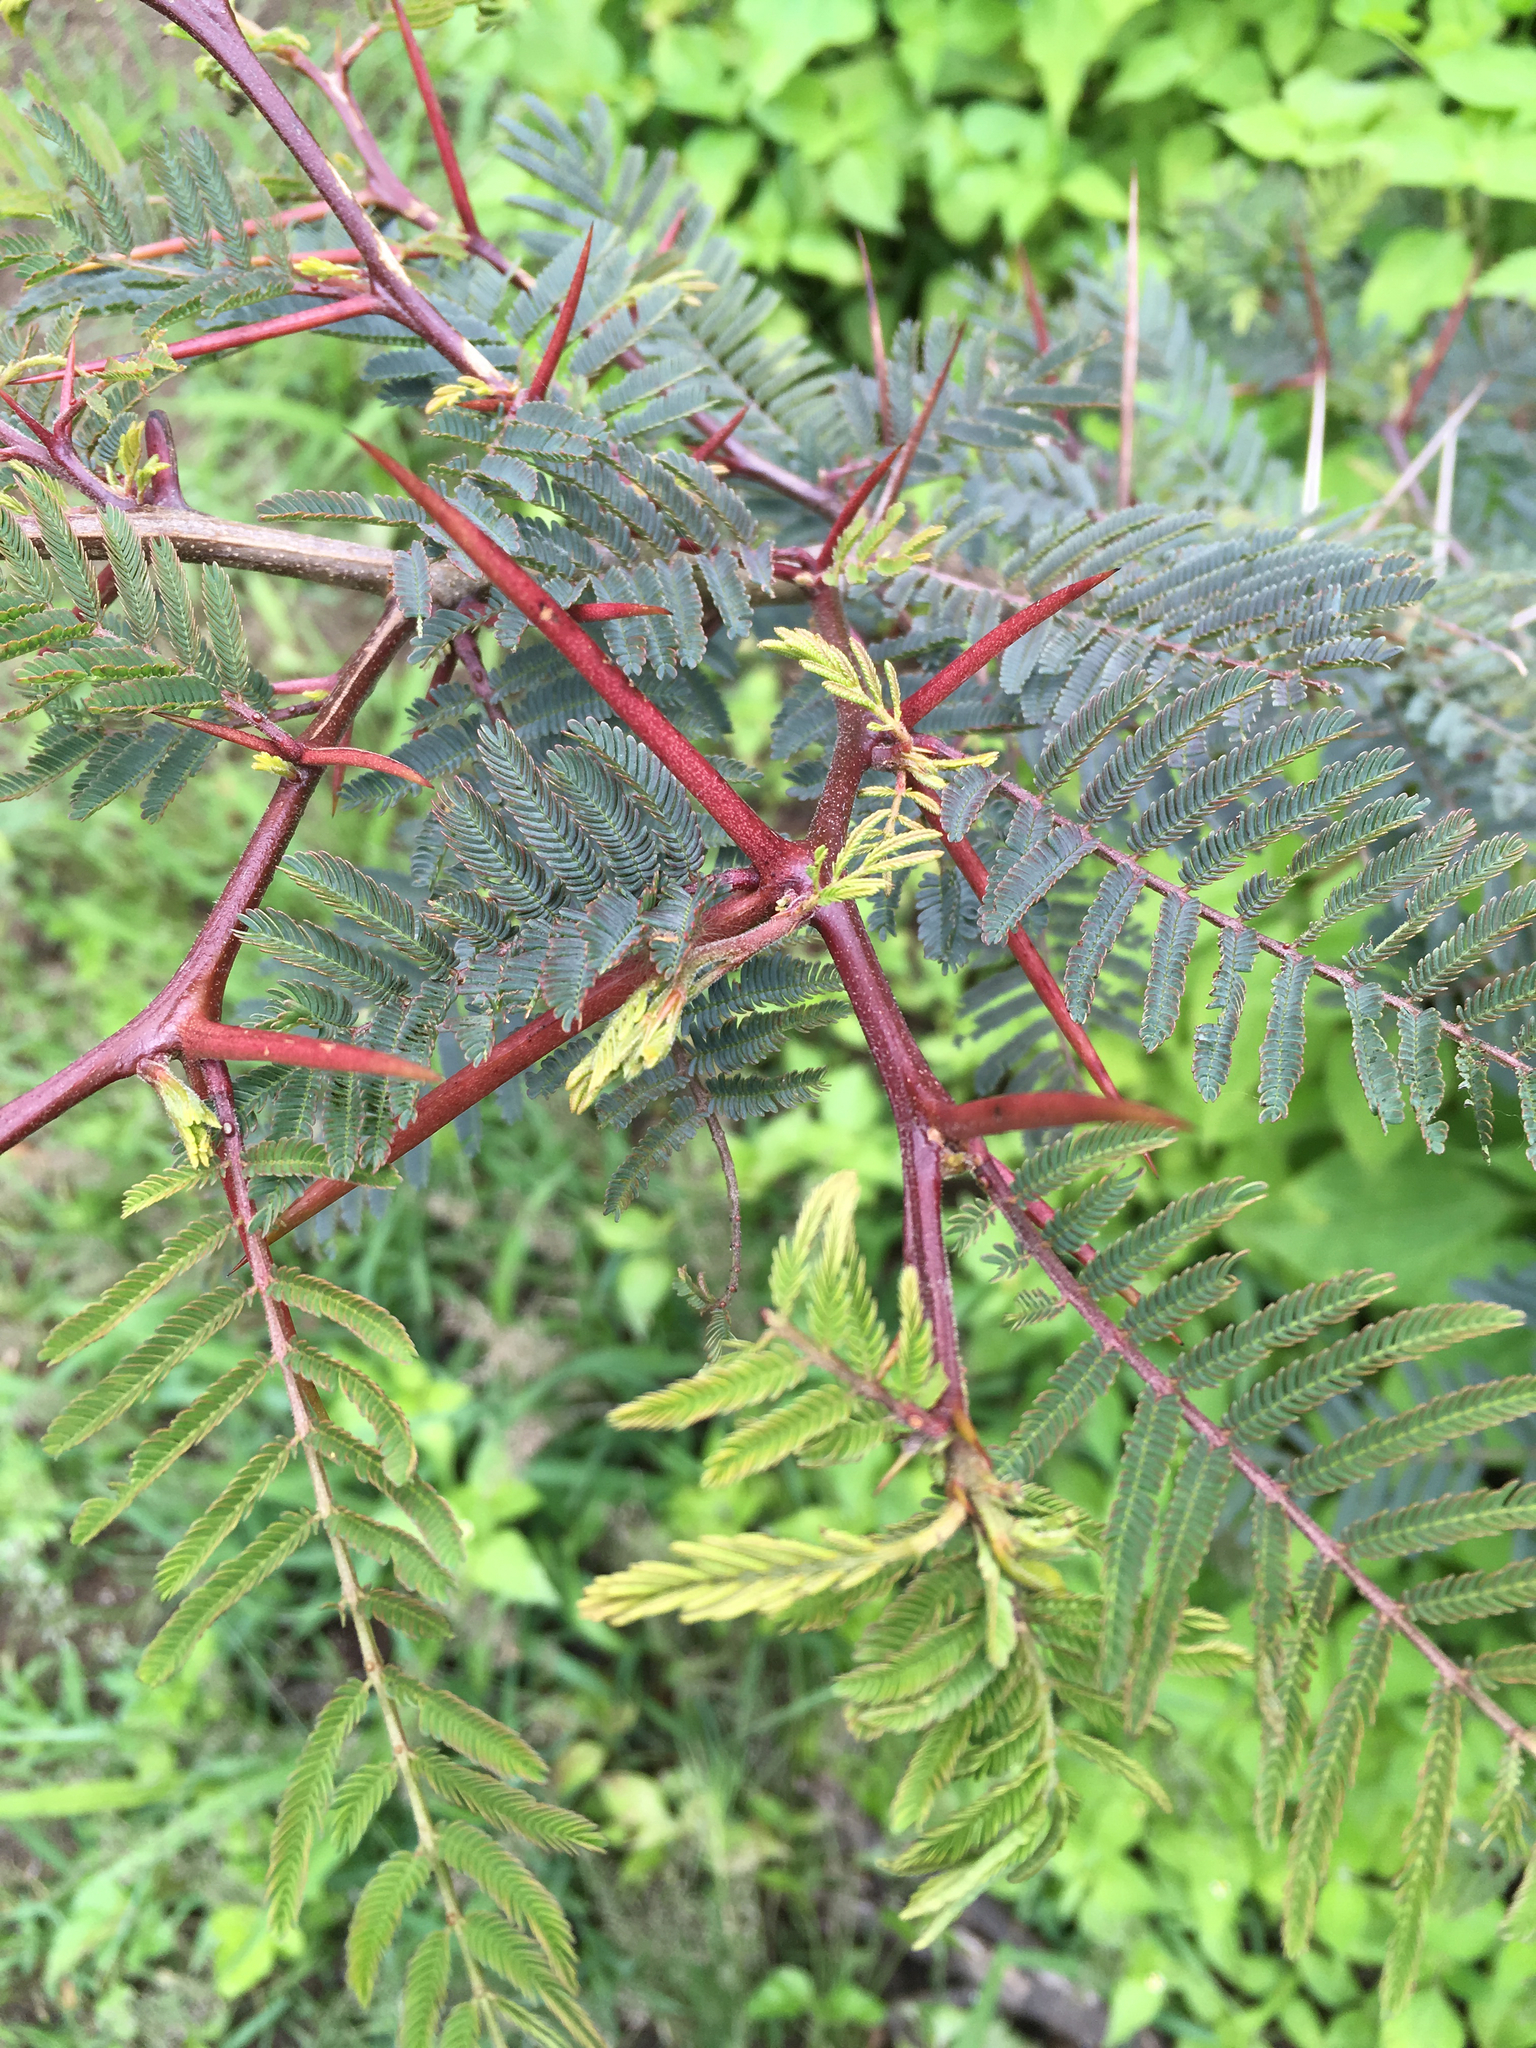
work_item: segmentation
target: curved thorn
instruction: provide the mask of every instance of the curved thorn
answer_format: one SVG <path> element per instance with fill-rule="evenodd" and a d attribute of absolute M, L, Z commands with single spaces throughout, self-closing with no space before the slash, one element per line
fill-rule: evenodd
<path fill-rule="evenodd" d="M 544 398 L 571 332 L 584 283 L 595 229 L 589 228 L 577 261 L 572 280 L 544 353 L 522 398 L 522 403 Z"/>
<path fill-rule="evenodd" d="M 182 1052 L 196 1058 L 262 1062 L 419 1081 L 435 1086 L 443 1078 L 432 1068 L 399 1055 L 380 1050 L 282 1032 L 230 1025 L 193 1017 L 181 1024 L 179 1035 Z"/>

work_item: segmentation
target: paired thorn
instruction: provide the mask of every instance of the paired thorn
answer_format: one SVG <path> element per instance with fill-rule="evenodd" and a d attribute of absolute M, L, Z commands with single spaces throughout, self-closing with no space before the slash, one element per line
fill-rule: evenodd
<path fill-rule="evenodd" d="M 695 460 L 705 464 L 724 448 L 726 444 L 745 419 L 750 409 L 750 400 L 728 421 L 716 429 L 692 451 Z"/>
<path fill-rule="evenodd" d="M 671 616 L 667 607 L 635 603 L 592 601 L 572 604 L 566 608 L 569 616 L 578 622 L 587 623 L 647 616 Z"/>
<path fill-rule="evenodd" d="M 585 280 L 595 228 L 589 228 L 577 260 L 572 280 L 544 353 L 523 396 L 523 404 L 544 398 L 552 381 L 560 359 L 571 333 Z"/>
<path fill-rule="evenodd" d="M 1104 1123 L 1145 1123 L 1179 1131 L 1189 1128 L 1183 1119 L 1150 1106 L 1117 1097 L 1111 1098 L 1074 1091 L 1042 1091 L 993 1096 L 946 1108 L 934 1118 L 945 1136 L 960 1143 L 1008 1132 Z"/>
<path fill-rule="evenodd" d="M 963 322 L 902 449 L 900 463 L 883 493 L 880 508 L 881 514 L 899 498 L 920 445 L 949 377 L 965 332 Z"/>
<path fill-rule="evenodd" d="M 417 85 L 460 222 L 467 236 L 476 238 L 480 231 L 438 96 L 427 65 L 401 0 L 394 0 L 394 12 L 414 78 Z"/>
<path fill-rule="evenodd" d="M 880 313 L 871 264 L 862 232 L 856 231 L 856 240 L 863 270 L 872 353 L 877 383 L 878 411 L 882 443 L 892 443 L 894 434 L 890 396 L 888 365 Z"/>
<path fill-rule="evenodd" d="M 325 768 L 352 766 L 377 770 L 425 788 L 431 786 L 428 779 L 402 763 L 368 750 L 344 746 L 307 745 L 289 740 L 286 735 L 261 734 L 215 722 L 160 711 L 159 716 L 176 725 L 191 728 L 256 753 L 269 754 L 294 767 Z"/>
<path fill-rule="evenodd" d="M 835 517 L 814 564 L 814 572 L 819 576 L 830 566 L 838 540 L 902 452 L 899 447 L 891 450 L 852 492 Z"/>
<path fill-rule="evenodd" d="M 1110 569 L 1061 587 L 1005 620 L 904 700 L 902 718 L 909 729 L 951 695 L 958 687 L 1029 630 L 1116 573 Z"/>
<path fill-rule="evenodd" d="M 416 1081 L 435 1086 L 442 1078 L 434 1069 L 396 1054 L 341 1042 L 313 1039 L 296 1034 L 230 1025 L 194 1016 L 182 1024 L 179 1035 L 181 1051 L 193 1058 L 261 1062 Z"/>

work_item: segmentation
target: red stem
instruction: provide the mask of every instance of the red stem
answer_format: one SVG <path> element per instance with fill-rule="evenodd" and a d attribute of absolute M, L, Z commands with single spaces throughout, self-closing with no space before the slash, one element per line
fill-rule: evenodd
<path fill-rule="evenodd" d="M 795 857 L 791 844 L 767 826 L 715 768 L 628 679 L 557 602 L 466 514 L 379 449 L 364 441 L 358 442 L 414 501 L 420 505 L 498 590 L 508 597 L 696 798 L 767 879 L 780 876 Z"/>
<path fill-rule="evenodd" d="M 182 965 L 167 984 L 135 1018 L 53 1076 L 33 1087 L 0 1111 L 0 1151 L 4 1151 L 113 1082 L 134 1075 L 140 1060 L 176 1054 L 183 1025 L 192 1017 L 215 1017 L 241 943 L 240 926 L 246 912 L 260 901 L 323 774 L 318 768 L 301 768 L 277 787 L 261 820 Z M 336 687 L 309 731 L 322 740 L 344 729 L 394 657 L 410 638 L 414 627 L 392 604 L 337 677 Z"/>
<path fill-rule="evenodd" d="M 835 516 L 815 563 L 816 573 L 821 574 L 830 564 L 838 540 L 900 454 L 900 447 L 889 452 L 847 498 Z"/>
<path fill-rule="evenodd" d="M 903 446 L 900 463 L 884 494 L 883 505 L 895 502 L 899 498 L 912 464 L 941 395 L 947 383 L 965 331 L 963 324 L 957 334 L 943 365 Z"/>
<path fill-rule="evenodd" d="M 894 433 L 890 399 L 888 365 L 877 295 L 868 253 L 862 232 L 855 232 L 863 270 L 872 354 L 876 377 L 881 441 L 888 444 L 894 439 Z"/>
<path fill-rule="evenodd" d="M 395 1135 L 386 1154 L 386 1164 L 413 1150 L 474 1105 L 569 1040 L 611 1016 L 640 987 L 655 977 L 655 969 L 644 956 L 634 955 L 600 977 L 584 999 L 580 1019 L 568 1028 L 553 1011 L 546 1011 L 494 1045 L 484 1059 L 444 1081 L 419 1100 L 412 1118 Z M 705 913 L 704 931 L 712 939 L 749 930 L 774 911 L 772 894 L 750 886 Z M 267 1234 L 269 1242 L 275 1242 L 346 1194 L 354 1183 L 334 1178 L 317 1181 L 285 1211 Z"/>
<path fill-rule="evenodd" d="M 329 325 L 364 314 L 381 314 L 394 319 L 395 309 L 371 295 L 360 295 L 338 300 L 330 299 L 315 307 L 169 344 L 168 352 L 175 361 L 190 360 Z M 103 358 L 77 366 L 77 374 L 99 374 L 124 358 Z M 62 371 L 45 371 L 15 380 L 18 385 L 54 382 L 62 378 Z"/>
<path fill-rule="evenodd" d="M 1444 362 L 1468 309 L 1473 288 L 1481 267 L 1480 259 L 1475 259 L 1462 294 L 1441 325 L 1431 355 L 1414 382 L 1405 405 L 1393 423 L 1401 436 L 1411 431 L 1419 407 L 1427 395 Z"/>

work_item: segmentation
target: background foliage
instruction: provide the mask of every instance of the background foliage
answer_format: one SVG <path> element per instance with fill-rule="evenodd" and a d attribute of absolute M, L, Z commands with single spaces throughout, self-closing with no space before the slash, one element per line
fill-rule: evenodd
<path fill-rule="evenodd" d="M 1368 1984 L 1386 1939 L 1383 1890 L 1412 1801 L 1424 1683 L 1408 1659 L 1394 1666 L 1310 1962 L 1284 1964 L 1273 1934 L 1281 1864 L 1244 1846 L 1255 1743 L 1248 1686 L 1183 1678 L 1168 1698 L 1184 1736 L 1159 1762 L 1176 1812 L 1092 1788 L 1070 1846 L 1001 1913 L 979 1915 L 932 1968 L 905 1960 L 869 1850 L 884 1766 L 847 1745 L 815 1643 L 654 1624 L 621 1637 L 573 1616 L 585 1574 L 711 1526 L 809 1530 L 834 1489 L 845 1527 L 877 1527 L 908 1508 L 857 1468 L 698 1489 L 699 1444 L 613 1435 L 602 1410 L 692 1361 L 698 1324 L 670 1292 L 679 1258 L 723 1269 L 724 1230 L 702 1149 L 683 1155 L 622 1218 L 600 1213 L 613 1139 L 548 1103 L 435 1144 L 428 1178 L 339 1248 L 333 1270 L 407 1322 L 429 1367 L 389 1389 L 412 1416 L 430 1473 L 474 1526 L 457 1685 L 555 1756 L 558 1790 L 609 1828 L 614 1857 L 565 1879 L 601 2016 L 635 2042 L 921 2040 L 994 2048 L 1029 2001 L 998 1942 L 1043 1941 L 1052 1967 L 1106 2001 L 1112 2042 L 1150 2024 L 1194 2041 L 1519 2047 L 1536 2040 L 1536 1948 L 1496 1942 L 1502 1860 L 1462 1826 L 1432 1922 L 1424 1991 L 1380 2036 Z M 1119 5 L 1116 0 L 912 0 L 879 13 L 863 0 L 646 11 L 531 0 L 479 39 L 467 13 L 441 27 L 443 73 L 473 82 L 458 117 L 489 226 L 512 175 L 491 150 L 490 112 L 512 85 L 569 110 L 594 89 L 647 141 L 675 143 L 759 267 L 786 272 L 812 326 L 866 347 L 852 228 L 867 230 L 881 288 L 902 311 L 935 301 L 962 250 L 982 262 L 1026 236 L 1048 286 L 1122 214 L 1129 165 L 1140 165 L 1160 261 L 1187 287 L 1236 377 L 1291 374 L 1311 361 L 1292 226 L 1312 232 L 1344 362 L 1325 488 L 1337 501 L 1372 496 L 1373 429 L 1411 370 L 1424 318 L 1458 298 L 1475 257 L 1483 292 L 1536 298 L 1536 105 L 1527 22 L 1474 0 L 1424 9 Z M 164 1159 L 155 1106 L 118 1090 L 0 1164 L 3 1570 L 0 2040 L 204 2044 L 365 2041 L 370 2028 L 332 1988 L 348 1872 L 316 1864 L 299 1933 L 280 1950 L 267 1938 L 259 1894 L 273 1797 L 305 1720 L 346 1667 L 321 1583 L 310 1607 L 250 1608 L 178 1683 L 151 1694 L 111 1670 L 149 1630 L 159 1529 L 134 1523 L 82 1554 L 63 1531 L 128 1441 L 112 1430 L 55 1467 L 35 1447 L 55 1403 L 32 1367 L 40 1331 L 153 1242 L 116 1214 L 119 1190 Z M 1263 1173 L 1280 1192 L 1228 1232 L 1272 1289 L 1348 1264 L 1396 1269 L 1404 1304 L 1525 1260 L 1534 1205 L 1515 1127 L 1502 1130 L 1491 1179 L 1464 1158 L 1427 1162 L 1410 1128 L 1383 1140 L 1357 1100 L 1340 1016 L 1282 1125 L 1253 1138 L 1240 1107 L 1257 1065 L 1257 1018 L 1240 1042 L 1234 1088 L 1164 1168 L 1168 1194 L 1224 1172 Z M 5 1083 L 120 1022 L 164 977 L 264 793 L 234 767 L 200 782 L 156 834 L 117 809 L 65 830 L 57 795 L 10 807 L 0 840 Z M 325 341 L 261 353 L 175 394 L 191 501 L 240 513 L 291 476 L 295 449 L 313 486 L 357 482 L 347 428 L 389 443 L 389 416 L 354 405 L 345 344 Z M 772 1241 L 806 1179 L 848 1164 L 881 1199 L 864 1217 L 873 1268 L 893 1258 L 900 1232 L 878 1098 L 849 1036 L 824 1099 L 740 1141 L 749 1251 Z M 170 112 L 178 68 L 149 28 L 82 73 L 82 10 L 37 12 L 25 58 L 100 119 L 95 143 L 132 149 Z M 1010 1415 L 1061 1356 L 1053 1326 L 1006 1332 L 973 1253 L 961 1299 L 982 1409 Z M 899 937 L 883 948 L 942 1078 L 973 1060 L 946 980 Z M 328 617 L 253 579 L 242 593 L 271 636 L 257 659 L 325 668 Z M 1191 1050 L 1183 1033 L 1152 1059 L 1115 1039 L 1108 1054 L 1125 1093 L 1181 1106 Z M 1097 1510 L 1121 1416 L 1106 1402 L 1050 1481 Z M 402 166 L 418 122 L 396 54 L 380 50 L 368 86 Z M 734 754 L 763 757 L 772 685 L 750 668 L 733 691 Z M 368 867 L 391 865 L 389 819 L 342 811 L 324 842 Z M 1306 401 L 1286 393 L 1254 408 L 1272 457 L 1295 463 Z M 220 1487 L 220 1465 L 190 1462 L 155 1507 L 173 1529 Z M 1249 1567 L 1236 1543 L 1217 1550 L 1198 1597 L 1238 1610 Z M 1485 1806 L 1497 1749 L 1469 1730 L 1468 1808 Z M 1212 199 L 1251 228 L 1213 260 Z M 1492 512 L 1477 533 L 1484 559 L 1516 548 Z M 381 702 L 357 737 L 373 747 L 399 739 Z M 255 157 L 251 122 L 227 116 L 220 142 Z M 0 104 L 0 151 L 28 146 Z M 1518 1370 L 1521 1338 L 1484 1362 Z M 1103 2008 L 1074 2007 L 1087 2040 Z"/>

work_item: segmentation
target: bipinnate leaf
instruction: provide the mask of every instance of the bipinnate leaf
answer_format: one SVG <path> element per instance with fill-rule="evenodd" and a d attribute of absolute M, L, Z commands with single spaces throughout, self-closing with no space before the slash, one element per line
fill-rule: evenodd
<path fill-rule="evenodd" d="M 824 1384 L 802 1392 L 782 1406 L 740 1424 L 706 1457 L 699 1481 L 706 1488 L 720 1488 L 771 1469 L 849 1420 L 855 1411 L 854 1397 L 842 1386 Z"/>
<path fill-rule="evenodd" d="M 1158 1395 L 1149 1390 L 1140 1397 L 1132 1426 L 1125 1437 L 1108 1516 L 1103 1572 L 1104 1613 L 1095 1683 L 1105 1692 L 1116 1690 L 1123 1681 L 1133 1625 L 1156 1527 L 1158 1497 L 1171 1465 L 1176 1442 L 1179 1407 L 1177 1395 Z"/>
<path fill-rule="evenodd" d="M 174 1675 L 208 1627 L 285 1563 L 318 1528 L 318 1517 L 311 1512 L 291 1509 L 276 1519 L 236 1557 L 218 1569 L 206 1583 L 187 1596 L 171 1619 L 161 1628 L 141 1657 L 136 1673 L 144 1684 L 157 1684 Z"/>
<path fill-rule="evenodd" d="M 349 1856 L 362 1840 L 374 1818 L 387 1800 L 397 1781 L 397 1772 L 392 1761 L 381 1759 L 363 1765 L 349 1774 L 336 1789 L 330 1807 L 328 1832 L 343 1856 Z"/>
<path fill-rule="evenodd" d="M 1373 1421 L 1340 1436 L 1333 1443 L 1294 1461 L 1285 1476 L 1293 1490 L 1303 1495 L 1332 1492 L 1393 1465 L 1459 1441 L 1482 1430 L 1536 1411 L 1536 1375 L 1527 1374 L 1492 1382 L 1478 1383 L 1433 1399 L 1397 1415 Z"/>
<path fill-rule="evenodd" d="M 1425 1747 L 1420 1766 L 1416 1804 L 1404 1838 L 1404 1866 L 1398 1878 L 1396 1909 L 1378 1989 L 1384 2015 L 1405 2005 L 1412 1992 L 1421 1955 L 1428 1909 L 1442 1871 L 1454 1809 L 1461 1744 L 1461 1697 L 1453 1688 L 1437 1684 L 1431 1695 L 1425 1723 Z"/>
<path fill-rule="evenodd" d="M 669 1559 L 646 1561 L 590 1583 L 582 1599 L 581 1613 L 622 1626 L 654 1614 L 677 1612 L 686 1620 L 733 1618 L 750 1613 L 779 1615 L 800 1601 L 864 1588 L 884 1575 L 902 1570 L 949 1540 L 964 1522 L 964 1504 L 951 1503 L 936 1519 L 905 1535 L 865 1537 L 828 1529 L 820 1542 L 749 1533 L 673 1544 Z"/>
<path fill-rule="evenodd" d="M 281 1265 L 274 1270 L 270 1291 L 277 1300 L 325 1319 L 346 1330 L 390 1362 L 408 1367 L 418 1359 L 414 1343 L 402 1324 L 386 1310 L 330 1280 Z"/>
<path fill-rule="evenodd" d="M 155 1592 L 162 1601 L 173 1597 L 201 1570 L 225 1538 L 234 1530 L 290 1460 L 297 1448 L 294 1438 L 276 1438 L 259 1448 L 235 1473 L 212 1503 L 197 1517 L 162 1560 L 155 1577 Z"/>
<path fill-rule="evenodd" d="M 381 1563 L 389 1564 L 404 1584 L 429 1599 L 448 1600 L 453 1596 L 454 1584 L 422 1542 L 409 1531 L 392 1523 L 388 1524 L 335 1503 L 326 1518 L 331 1536 Z"/>
<path fill-rule="evenodd" d="M 1476 1490 L 1379 1512 L 1345 1526 L 1339 1533 L 1353 1556 L 1382 1558 L 1409 1556 L 1510 1531 L 1536 1527 L 1536 1484 L 1512 1480 L 1496 1490 Z"/>
<path fill-rule="evenodd" d="M 95 1385 L 83 1389 L 55 1419 L 43 1438 L 43 1448 L 54 1456 L 85 1441 L 153 1390 L 168 1374 L 194 1354 L 206 1340 L 236 1320 L 247 1297 L 237 1288 L 220 1286 L 172 1311 L 156 1332 Z"/>
<path fill-rule="evenodd" d="M 313 1839 L 331 1800 L 335 1766 L 347 1738 L 366 1710 L 369 1694 L 364 1680 L 354 1678 L 343 1681 L 317 1716 L 280 1801 L 274 1824 L 266 1883 L 269 1925 L 275 1937 L 293 1928 L 304 1889 Z"/>
<path fill-rule="evenodd" d="M 368 1374 L 303 1342 L 296 1342 L 289 1355 L 295 1370 L 326 1391 L 345 1396 L 374 1430 L 378 1440 L 384 1475 L 393 1486 L 404 1486 L 415 1472 L 416 1449 L 407 1417 Z"/>
<path fill-rule="evenodd" d="M 438 2018 L 447 1995 L 452 1963 L 451 1936 L 445 1927 L 426 1936 L 412 1954 L 405 1977 L 397 2048 L 432 2048 L 437 2036 Z"/>
<path fill-rule="evenodd" d="M 1172 1655 L 1187 1595 L 1212 1540 L 1232 1470 L 1226 1448 L 1196 1438 L 1187 1451 L 1164 1515 L 1150 1594 L 1126 1687 L 1126 1727 L 1133 1734 L 1144 1728 L 1152 1712 L 1158 1687 Z"/>
<path fill-rule="evenodd" d="M 403 1849 L 394 1851 L 370 1878 L 359 1897 L 349 1925 L 346 1946 L 346 1978 L 361 2006 L 370 2004 L 380 1965 L 398 1930 L 404 1911 L 428 1881 L 432 1870 L 428 1858 L 418 1851 Z"/>
<path fill-rule="evenodd" d="M 84 1502 L 71 1528 L 71 1542 L 78 1545 L 90 1541 L 187 1451 L 199 1444 L 248 1397 L 272 1369 L 269 1358 L 247 1361 L 231 1369 L 186 1408 L 172 1423 L 151 1435 L 135 1450 L 126 1479 L 107 1496 L 99 1496 Z"/>
<path fill-rule="evenodd" d="M 564 1854 L 601 1851 L 605 1844 L 602 1832 L 581 1814 L 540 1801 L 518 1787 L 510 1787 L 483 1772 L 438 1753 L 426 1752 L 417 1757 L 415 1767 L 420 1778 L 444 1799 L 492 1825 L 498 1831 L 515 1834 L 541 1848 Z"/>
<path fill-rule="evenodd" d="M 452 1621 L 436 1607 L 413 1595 L 392 1588 L 371 1587 L 360 1596 L 363 1610 L 372 1620 L 406 1635 L 413 1640 L 440 1644 L 450 1639 L 454 1632 Z"/>
<path fill-rule="evenodd" d="M 575 1980 L 575 1949 L 569 1921 L 552 1895 L 513 1854 L 498 1845 L 467 1820 L 452 1820 L 439 1831 L 438 1850 L 449 1867 L 471 1878 L 509 1917 L 536 1940 L 559 1975 L 573 1987 Z"/>
<path fill-rule="evenodd" d="M 429 1686 L 391 1667 L 388 1680 L 394 1697 L 415 1709 L 425 1732 L 485 1769 L 501 1776 L 537 1780 L 547 1776 L 545 1764 L 523 1739 L 485 1712 L 445 1691 Z"/>
<path fill-rule="evenodd" d="M 38 1354 L 45 1363 L 59 1363 L 110 1331 L 158 1291 L 222 1246 L 231 1234 L 232 1226 L 227 1219 L 207 1217 L 197 1219 L 167 1241 L 158 1255 L 132 1269 L 92 1303 L 66 1318 L 49 1333 Z"/>
<path fill-rule="evenodd" d="M 1025 1410 L 1017 1428 L 1002 1448 L 997 1461 L 999 1470 L 1010 1479 L 1021 1481 L 1033 1476 L 1084 1417 L 1113 1381 L 1119 1361 L 1092 1338 L 1077 1348 L 1053 1374 L 1043 1390 Z"/>
<path fill-rule="evenodd" d="M 1290 1838 L 1282 1927 L 1285 1950 L 1292 1957 L 1303 1953 L 1310 1939 L 1320 1890 L 1325 1879 L 1348 1788 L 1352 1784 L 1366 1727 L 1372 1718 L 1385 1676 L 1393 1638 L 1374 1611 L 1366 1616 L 1357 1630 L 1346 1671 L 1334 1689 L 1325 1708 L 1303 1778 L 1298 1807 Z"/>
<path fill-rule="evenodd" d="M 1057 1744 L 1062 1748 L 1080 1755 L 1108 1774 L 1119 1778 L 1165 1813 L 1172 1812 L 1172 1801 L 1166 1790 L 1146 1768 L 1120 1748 L 1077 1730 L 1059 1729 L 1056 1733 Z"/>

